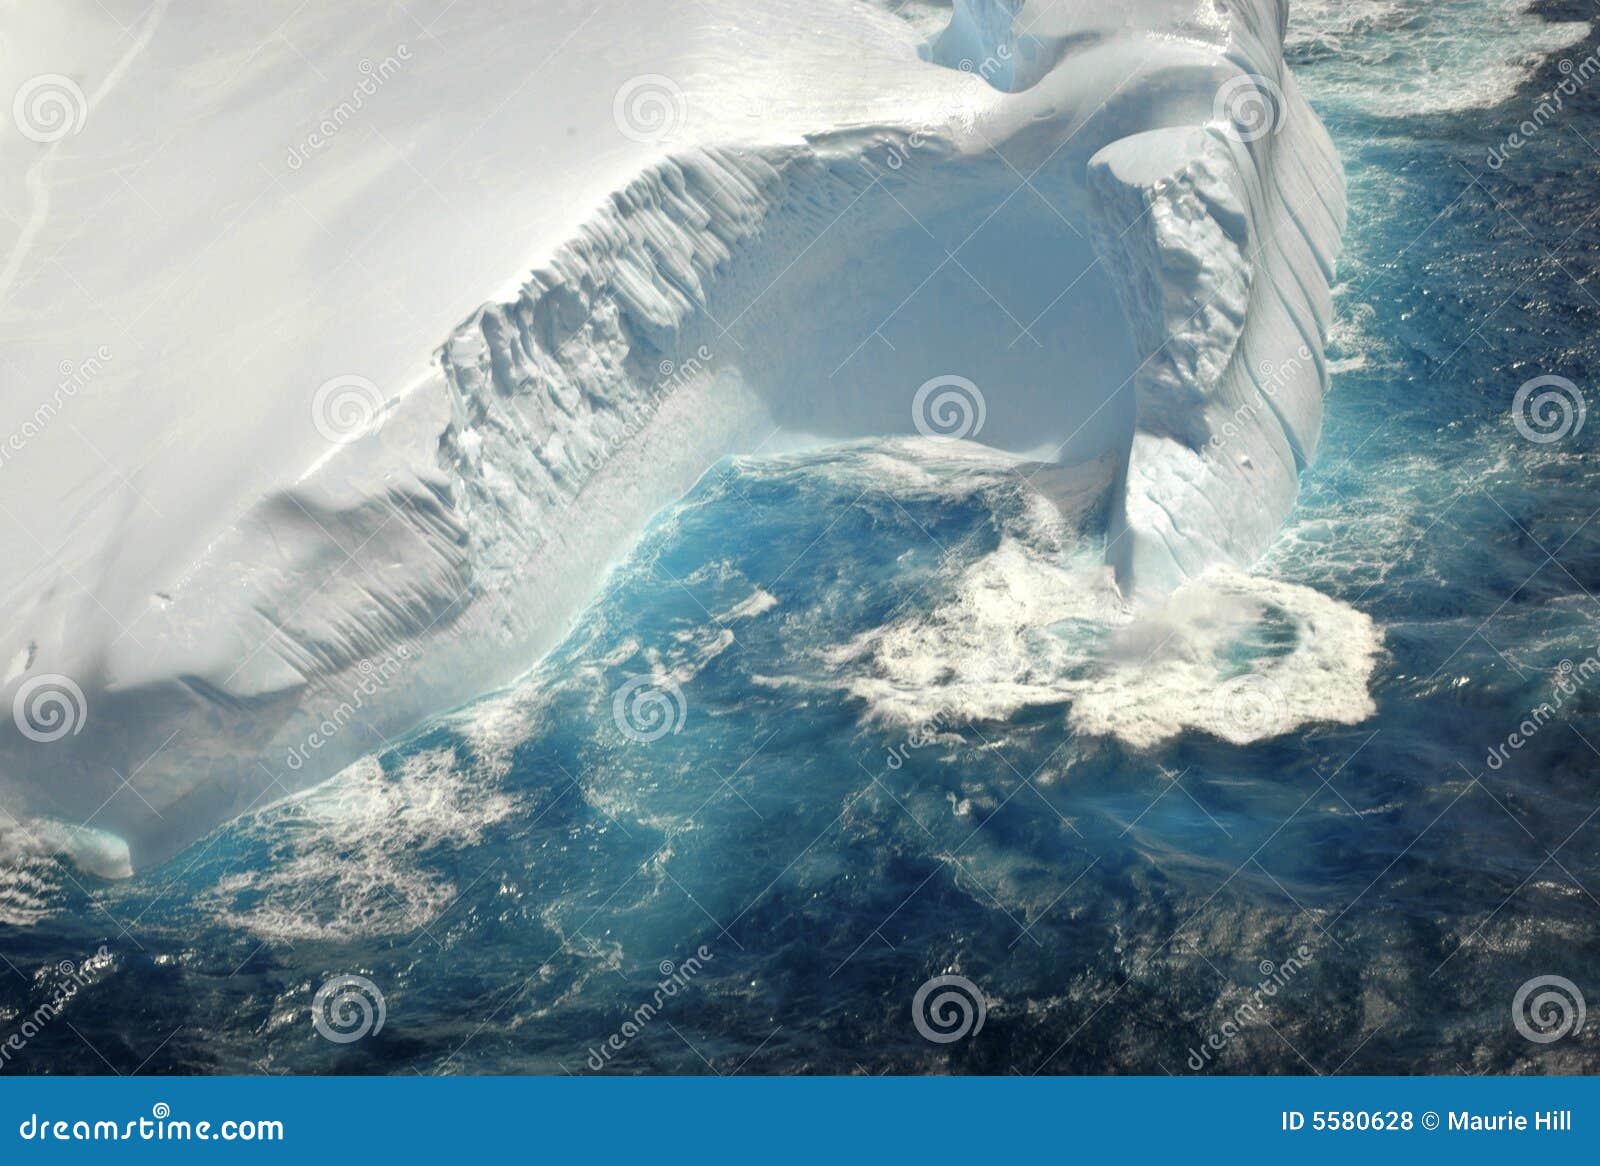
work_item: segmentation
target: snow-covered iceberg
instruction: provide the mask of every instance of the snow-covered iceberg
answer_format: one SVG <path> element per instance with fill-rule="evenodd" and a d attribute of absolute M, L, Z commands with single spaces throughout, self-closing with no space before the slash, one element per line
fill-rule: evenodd
<path fill-rule="evenodd" d="M 237 1 L 174 13 L 161 1 L 108 26 L 98 4 L 42 5 L 18 18 L 0 82 L 16 98 L 0 144 L 5 362 L 0 471 L 7 619 L 0 668 L 11 716 L 0 730 L 0 829 L 90 839 L 141 866 L 242 810 L 328 775 L 426 717 L 507 681 L 549 648 L 646 520 L 725 454 L 915 432 L 968 438 L 1042 461 L 1112 465 L 1108 557 L 1125 595 L 1155 599 L 1214 564 L 1248 565 L 1289 512 L 1319 432 L 1331 271 L 1344 217 L 1341 167 L 1283 63 L 1286 0 L 974 0 L 889 7 L 855 0 L 657 0 L 623 6 L 345 5 L 288 18 Z"/>

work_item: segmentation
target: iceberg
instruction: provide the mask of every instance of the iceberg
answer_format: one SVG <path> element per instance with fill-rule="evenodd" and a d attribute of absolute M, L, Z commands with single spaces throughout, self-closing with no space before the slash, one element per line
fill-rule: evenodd
<path fill-rule="evenodd" d="M 1333 146 L 1283 63 L 1287 0 L 964 0 L 897 11 L 861 0 L 657 0 L 620 6 L 347 5 L 285 17 L 236 0 L 177 15 L 161 0 L 119 30 L 93 2 L 19 12 L 0 81 L 15 96 L 0 158 L 5 354 L 0 493 L 10 614 L 0 647 L 0 833 L 93 838 L 101 869 L 148 867 L 240 812 L 321 780 L 443 710 L 511 680 L 551 647 L 646 521 L 724 456 L 884 435 L 937 434 L 1052 464 L 1110 464 L 1108 561 L 1124 596 L 1153 604 L 1213 566 L 1249 566 L 1288 515 L 1320 430 L 1332 267 L 1343 225 L 1343 177 Z"/>

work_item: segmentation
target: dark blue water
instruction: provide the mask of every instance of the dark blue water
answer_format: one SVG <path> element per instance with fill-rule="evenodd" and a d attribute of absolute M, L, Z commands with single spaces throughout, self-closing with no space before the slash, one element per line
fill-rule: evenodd
<path fill-rule="evenodd" d="M 21 1072 L 1572 1072 L 1600 1070 L 1600 1024 L 1539 1044 L 1513 1026 L 1512 999 L 1527 980 L 1558 974 L 1600 1000 L 1600 673 L 1599 419 L 1546 443 L 1520 434 L 1511 407 L 1519 386 L 1540 375 L 1600 386 L 1600 80 L 1495 171 L 1485 160 L 1562 74 L 1556 55 L 1503 104 L 1418 113 L 1351 95 L 1340 71 L 1401 50 L 1413 21 L 1299 45 L 1297 65 L 1344 153 L 1352 189 L 1326 438 L 1297 513 L 1261 572 L 1367 613 L 1383 634 L 1367 718 L 1352 725 L 1317 719 L 1243 746 L 1191 730 L 1154 745 L 1082 729 L 1071 700 L 1038 693 L 1091 682 L 1078 650 L 1122 633 L 1072 604 L 1097 556 L 1092 523 L 1043 516 L 1015 473 L 889 445 L 723 464 L 651 528 L 565 643 L 519 687 L 443 720 L 313 794 L 249 816 L 131 883 L 50 879 L 56 912 L 28 927 L 0 926 L 0 1038 L 53 997 L 64 1007 L 4 1069 Z M 964 976 L 983 994 L 983 1026 L 948 1044 L 928 1039 L 912 1018 L 918 987 L 943 974 Z M 330 1012 L 331 1041 L 309 1019 L 317 990 L 353 974 L 384 1016 Z M 1298 634 L 1267 605 L 1217 681 Z M 1009 603 L 1059 603 L 1068 613 L 1038 634 L 1000 635 Z M 1161 707 L 1159 690 L 1133 683 L 1111 693 L 1131 709 Z M 1598 48 L 1593 38 L 1557 56 L 1579 62 Z"/>

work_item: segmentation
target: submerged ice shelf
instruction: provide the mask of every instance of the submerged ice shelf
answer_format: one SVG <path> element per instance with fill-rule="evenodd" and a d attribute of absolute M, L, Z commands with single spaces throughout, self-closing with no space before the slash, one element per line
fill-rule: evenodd
<path fill-rule="evenodd" d="M 958 435 L 1044 462 L 1108 464 L 1106 557 L 1126 598 L 1154 602 L 1214 566 L 1248 566 L 1288 514 L 1320 429 L 1329 282 L 1343 220 L 1342 177 L 1332 146 L 1283 64 L 1284 0 L 1088 2 L 1068 6 L 958 0 L 933 39 L 883 8 L 851 0 L 683 5 L 662 1 L 613 16 L 474 12 L 380 52 L 360 15 L 330 16 L 294 36 L 324 77 L 382 78 L 338 118 L 292 56 L 253 55 L 226 78 L 204 74 L 200 44 L 254 45 L 266 36 L 239 4 L 180 27 L 153 7 L 130 42 L 87 62 L 47 14 L 20 38 L 34 73 L 70 52 L 99 76 L 77 133 L 11 153 L 0 189 L 19 222 L 4 285 L 20 378 L 5 403 L 27 417 L 67 353 L 113 352 L 7 459 L 5 500 L 18 552 L 3 570 L 15 611 L 0 647 L 6 698 L 21 712 L 0 731 L 0 805 L 21 822 L 89 823 L 97 854 L 126 841 L 134 866 L 160 859 L 243 809 L 325 777 L 431 714 L 509 680 L 550 647 L 645 522 L 723 455 L 923 431 L 955 416 Z M 164 211 L 145 236 L 76 202 L 121 149 Z M 24 701 L 62 691 L 70 732 L 39 732 Z M 928 384 L 965 395 L 966 414 L 916 408 Z M 166 138 L 129 126 L 132 111 L 176 131 Z M 153 252 L 179 261 L 147 275 Z M 204 205 L 203 230 L 179 212 Z"/>

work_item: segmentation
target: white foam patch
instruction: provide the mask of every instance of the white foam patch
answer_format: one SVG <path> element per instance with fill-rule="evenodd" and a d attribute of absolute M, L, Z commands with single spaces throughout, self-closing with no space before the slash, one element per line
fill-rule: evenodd
<path fill-rule="evenodd" d="M 264 809 L 250 826 L 270 839 L 273 853 L 254 870 L 225 876 L 200 898 L 220 920 L 266 938 L 340 940 L 383 934 L 404 934 L 428 925 L 454 902 L 459 891 L 449 879 L 420 867 L 418 857 L 440 847 L 468 847 L 480 841 L 484 828 L 509 816 L 517 802 L 493 784 L 503 771 L 486 765 L 462 766 L 452 749 L 435 749 L 406 757 L 396 772 L 386 772 L 374 758 L 362 759 L 325 784 Z"/>
<path fill-rule="evenodd" d="M 722 621 L 754 618 L 777 606 L 779 601 L 769 592 L 757 585 L 748 597 L 721 613 L 717 618 Z"/>
<path fill-rule="evenodd" d="M 1115 736 L 1136 747 L 1151 747 L 1189 731 L 1205 732 L 1239 745 L 1264 740 L 1312 723 L 1358 724 L 1376 711 L 1367 687 L 1381 647 L 1381 635 L 1370 617 L 1310 588 L 1251 575 L 1232 568 L 1217 568 L 1179 589 L 1162 609 L 1132 621 L 1117 631 L 1095 674 L 1074 697 L 1069 723 L 1083 733 Z"/>
<path fill-rule="evenodd" d="M 849 692 L 867 702 L 869 719 L 902 726 L 1009 718 L 1028 706 L 1062 706 L 1067 724 L 1079 734 L 1115 737 L 1133 748 L 1151 748 L 1193 730 L 1240 744 L 1264 740 L 1312 723 L 1359 723 L 1376 710 L 1366 688 L 1382 645 L 1371 618 L 1311 589 L 1219 567 L 1182 587 L 1160 608 L 1139 611 L 1123 603 L 1098 555 L 1086 549 L 1063 561 L 1043 547 L 1011 537 L 961 572 L 948 597 L 928 611 L 903 617 L 831 651 L 827 657 Z"/>
<path fill-rule="evenodd" d="M 46 819 L 16 820 L 0 813 L 0 904 L 0 923 L 29 927 L 54 913 L 64 887 L 76 878 L 63 862 L 83 873 L 112 881 L 131 877 L 130 853 L 126 842 L 115 835 L 88 827 L 69 825 Z"/>
<path fill-rule="evenodd" d="M 1380 371 L 1400 368 L 1400 363 L 1393 354 L 1389 339 L 1375 323 L 1376 312 L 1371 304 L 1344 298 L 1351 290 L 1347 285 L 1335 289 L 1341 309 L 1330 325 L 1327 347 L 1329 373 L 1333 376 L 1364 370 Z"/>
<path fill-rule="evenodd" d="M 22 927 L 32 926 L 52 914 L 61 885 L 61 871 L 55 859 L 38 845 L 32 836 L 13 829 L 0 829 L 0 924 Z"/>
<path fill-rule="evenodd" d="M 955 711 L 961 719 L 1002 720 L 1028 705 L 1061 703 L 1066 697 L 1064 686 L 1081 651 L 1076 636 L 1061 636 L 1057 629 L 1074 621 L 1088 628 L 1109 628 L 1121 618 L 1121 604 L 1107 569 L 1095 554 L 1081 555 L 1073 566 L 1062 567 L 1008 535 L 995 550 L 967 567 L 955 584 L 954 594 L 928 612 L 907 615 L 827 653 L 825 658 L 848 675 L 848 691 L 866 700 L 875 719 L 914 727 Z"/>
<path fill-rule="evenodd" d="M 1382 116 L 1398 117 L 1492 107 L 1512 97 L 1543 60 L 1583 42 L 1591 27 L 1585 22 L 1550 23 L 1530 11 L 1532 0 L 1299 0 L 1291 6 L 1287 53 L 1314 104 L 1339 105 Z"/>

